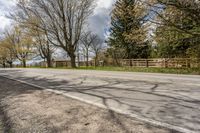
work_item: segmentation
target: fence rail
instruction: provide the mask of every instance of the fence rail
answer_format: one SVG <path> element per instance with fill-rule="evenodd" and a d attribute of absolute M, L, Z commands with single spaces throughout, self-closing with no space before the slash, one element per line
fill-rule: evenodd
<path fill-rule="evenodd" d="M 119 61 L 120 65 L 123 66 L 142 67 L 155 67 L 172 68 L 195 68 L 200 67 L 200 59 L 183 58 L 162 58 L 160 59 L 123 59 Z"/>
<path fill-rule="evenodd" d="M 102 60 L 98 62 L 98 66 L 113 66 L 130 67 L 150 67 L 167 68 L 200 68 L 200 59 L 184 58 L 161 58 L 155 59 L 156 58 L 152 59 L 118 59 L 117 64 L 116 61 L 111 60 L 108 62 Z M 52 63 L 53 67 L 65 67 L 70 66 L 70 60 L 60 60 L 58 61 L 53 61 Z M 30 65 L 26 65 L 29 66 L 46 67 L 46 62 L 41 62 L 39 63 Z M 83 62 L 77 62 L 77 66 L 79 63 L 79 66 L 86 66 L 86 62 L 82 61 Z M 89 61 L 89 66 L 93 66 L 95 65 L 94 61 Z M 19 66 L 21 66 L 20 64 Z"/>

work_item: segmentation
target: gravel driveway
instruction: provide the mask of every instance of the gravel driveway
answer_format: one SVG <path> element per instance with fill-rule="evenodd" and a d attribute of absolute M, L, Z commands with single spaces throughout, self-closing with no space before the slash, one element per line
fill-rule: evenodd
<path fill-rule="evenodd" d="M 87 104 L 72 99 L 67 97 L 43 90 L 34 87 L 1 77 L 0 78 L 0 128 L 0 132 L 4 132 L 7 133 L 11 132 L 20 133 L 34 132 L 41 133 L 53 133 L 57 132 L 62 133 L 66 132 L 71 133 L 113 133 L 111 132 L 122 133 L 132 132 L 135 133 L 168 133 L 172 131 L 151 125 L 129 118 L 124 115 L 117 114 L 110 110 L 106 110 Z"/>

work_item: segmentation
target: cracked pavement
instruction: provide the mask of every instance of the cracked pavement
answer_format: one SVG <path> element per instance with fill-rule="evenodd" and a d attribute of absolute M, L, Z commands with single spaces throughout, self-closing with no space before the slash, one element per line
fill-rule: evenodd
<path fill-rule="evenodd" d="M 58 93 L 76 98 L 83 101 L 105 107 L 130 116 L 131 117 L 135 117 L 144 121 L 165 126 L 172 126 L 169 128 L 177 128 L 177 130 L 184 132 L 192 132 L 196 133 L 200 131 L 200 76 L 184 75 L 159 74 L 141 73 L 116 72 L 77 70 L 67 70 L 45 69 L 0 69 L 0 75 L 16 79 L 47 88 Z"/>

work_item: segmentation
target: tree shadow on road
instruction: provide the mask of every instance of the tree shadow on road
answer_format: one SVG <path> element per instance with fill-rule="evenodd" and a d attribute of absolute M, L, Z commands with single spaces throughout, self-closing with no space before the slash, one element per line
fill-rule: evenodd
<path fill-rule="evenodd" d="M 98 79 L 105 82 L 100 85 L 95 85 L 95 79 L 93 85 L 87 85 L 87 80 L 93 80 L 86 76 L 82 76 L 81 78 L 73 79 L 79 82 L 74 83 L 70 80 L 56 80 L 53 78 L 47 77 L 49 78 L 42 78 L 38 76 L 32 77 L 25 77 L 22 72 L 21 75 L 17 75 L 17 79 L 24 81 L 42 86 L 48 89 L 59 91 L 63 94 L 66 93 L 70 94 L 71 93 L 77 93 L 84 97 L 85 96 L 90 96 L 96 98 L 101 99 L 101 103 L 109 110 L 109 115 L 111 120 L 115 120 L 120 127 L 122 129 L 126 132 L 127 127 L 123 123 L 121 120 L 116 117 L 111 106 L 111 101 L 117 102 L 118 107 L 124 106 L 128 107 L 128 111 L 133 114 L 136 114 L 142 117 L 154 120 L 163 122 L 177 126 L 182 126 L 190 130 L 199 131 L 198 125 L 200 125 L 200 110 L 199 106 L 200 104 L 200 100 L 192 98 L 177 92 L 177 90 L 174 91 L 169 88 L 166 88 L 167 93 L 160 92 L 159 87 L 168 85 L 165 83 L 155 83 L 142 81 L 132 80 L 123 80 L 104 78 L 100 78 Z M 122 88 L 121 84 L 130 85 L 127 87 Z M 149 86 L 144 89 L 140 86 Z M 194 125 L 191 127 L 190 125 Z M 193 128 L 196 127 L 196 129 Z"/>
<path fill-rule="evenodd" d="M 91 125 L 91 122 L 99 123 L 99 127 L 97 132 L 109 132 L 116 131 L 110 127 L 114 125 L 118 128 L 119 132 L 131 132 L 130 128 L 130 124 L 127 124 L 128 116 L 126 120 L 118 114 L 108 108 L 105 114 L 100 114 L 103 116 L 98 116 L 106 122 L 104 123 L 96 121 L 91 118 L 94 114 L 98 114 L 99 109 L 97 109 L 92 106 L 88 106 L 84 107 L 80 106 L 75 106 L 76 101 L 73 101 L 70 105 L 63 105 L 66 103 L 59 105 L 55 104 L 57 105 L 53 108 L 58 108 L 62 106 L 67 106 L 61 108 L 66 109 L 65 113 L 73 117 L 67 117 L 61 116 L 64 118 L 59 119 L 54 115 L 54 111 L 50 113 L 53 115 L 47 116 L 45 114 L 48 110 L 52 111 L 52 107 L 49 104 L 56 101 L 49 100 L 54 97 L 55 93 L 48 92 L 48 94 L 40 88 L 32 87 L 22 83 L 6 79 L 7 78 L 0 77 L 0 110 L 3 121 L 4 131 L 2 132 L 30 132 L 30 130 L 33 132 L 49 132 L 51 133 L 65 131 L 70 131 L 77 132 L 76 128 L 73 126 L 78 124 L 82 125 L 80 131 L 90 132 L 87 127 Z M 31 109 L 32 104 L 35 101 L 31 101 L 26 97 L 36 93 L 37 91 L 41 91 L 36 95 L 39 97 L 43 97 L 39 100 L 37 100 L 38 105 L 42 105 L 47 109 L 43 112 L 44 114 L 34 115 L 35 111 Z M 14 121 L 14 119 L 24 121 L 27 125 L 26 127 L 22 126 L 22 127 L 15 126 L 20 121 Z M 69 83 L 64 81 L 59 82 L 51 81 L 50 85 L 58 85 L 62 83 Z M 138 122 L 134 122 L 132 126 L 136 126 L 137 127 L 143 125 L 142 123 Z M 30 107 L 24 108 L 21 106 L 30 102 Z M 66 122 L 65 126 L 61 124 L 63 126 L 57 126 L 56 123 L 64 123 Z M 104 100 L 106 106 L 107 104 L 107 99 L 102 97 Z M 105 123 L 109 123 L 108 127 L 105 128 Z M 152 128 L 150 125 L 144 125 L 148 128 Z M 60 101 L 65 100 L 61 98 L 56 100 Z M 75 129 L 68 129 L 73 127 Z M 81 121 L 78 119 L 84 119 Z M 51 122 L 55 120 L 57 122 Z"/>

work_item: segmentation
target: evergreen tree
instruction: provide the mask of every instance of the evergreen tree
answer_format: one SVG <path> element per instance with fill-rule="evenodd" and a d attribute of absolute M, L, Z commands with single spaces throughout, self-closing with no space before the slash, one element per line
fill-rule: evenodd
<path fill-rule="evenodd" d="M 171 1 L 167 0 L 157 0 L 157 3 L 164 5 L 163 8 L 164 6 L 163 12 L 157 13 L 158 14 L 158 18 L 160 25 L 158 25 L 156 37 L 156 41 L 158 42 L 160 49 L 159 54 L 163 57 L 193 57 L 200 58 L 200 26 L 200 2 L 196 0 L 175 0 Z"/>
<path fill-rule="evenodd" d="M 112 12 L 111 25 L 111 35 L 109 39 L 109 44 L 110 46 L 115 48 L 116 49 L 123 49 L 126 53 L 124 58 L 129 58 L 127 59 L 146 57 L 147 54 L 145 52 L 142 56 L 140 51 L 146 50 L 147 46 L 146 47 L 145 36 L 146 38 L 145 33 L 143 25 L 143 22 L 145 18 L 145 11 L 144 7 L 140 1 L 138 0 L 118 0 L 115 5 L 115 7 Z"/>

